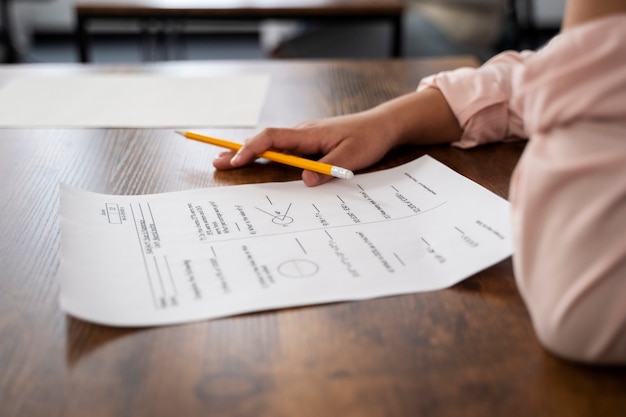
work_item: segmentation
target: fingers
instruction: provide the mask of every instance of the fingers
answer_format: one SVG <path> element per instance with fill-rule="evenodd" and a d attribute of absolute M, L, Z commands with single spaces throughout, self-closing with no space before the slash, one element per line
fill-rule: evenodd
<path fill-rule="evenodd" d="M 315 140 L 322 136 L 308 133 L 308 127 L 313 125 L 310 122 L 307 127 L 285 128 L 267 128 L 251 138 L 245 141 L 242 147 L 236 152 L 228 151 L 222 152 L 213 160 L 213 166 L 217 169 L 230 169 L 243 166 L 255 160 L 258 155 L 269 149 L 275 149 L 281 151 L 294 151 L 298 153 L 307 154 L 320 153 L 318 141 Z M 324 180 L 311 180 L 312 184 Z M 316 139 L 310 140 L 311 136 Z"/>
<path fill-rule="evenodd" d="M 334 178 L 331 176 L 320 174 L 312 171 L 304 170 L 302 174 L 302 180 L 306 186 L 312 187 L 320 185 L 329 181 Z"/>
<path fill-rule="evenodd" d="M 304 170 L 302 174 L 302 179 L 305 184 L 310 187 L 320 185 L 334 178 L 329 176 L 306 170 Z M 217 169 L 222 170 L 226 170 L 236 168 L 230 163 L 236 152 L 227 151 L 219 154 L 217 158 L 215 158 L 213 162 L 213 166 Z"/>
<path fill-rule="evenodd" d="M 219 153 L 217 157 L 213 160 L 213 166 L 217 169 L 224 170 L 231 169 L 235 167 L 230 163 L 236 152 L 229 151 L 225 151 L 220 153 Z"/>
<path fill-rule="evenodd" d="M 256 135 L 246 140 L 241 148 L 236 153 L 230 152 L 223 152 L 214 160 L 213 165 L 218 169 L 228 169 L 245 165 L 256 159 L 257 155 L 270 149 L 276 149 L 282 151 L 292 151 L 304 154 L 312 154 L 320 152 L 319 139 L 319 135 L 311 134 L 310 129 L 288 128 L 266 128 Z"/>
<path fill-rule="evenodd" d="M 245 141 L 242 147 L 233 157 L 230 162 L 232 166 L 236 167 L 244 165 L 254 160 L 261 153 L 270 149 L 277 149 L 281 151 L 295 151 L 301 153 L 316 153 L 310 149 L 315 149 L 315 146 L 311 147 L 311 141 L 309 141 L 306 131 L 297 129 L 281 128 L 266 128 L 253 137 Z"/>

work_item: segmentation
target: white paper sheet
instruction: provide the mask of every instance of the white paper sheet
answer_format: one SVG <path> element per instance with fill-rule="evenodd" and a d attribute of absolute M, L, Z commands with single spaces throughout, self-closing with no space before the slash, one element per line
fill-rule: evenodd
<path fill-rule="evenodd" d="M 125 196 L 95 194 L 61 185 L 61 305 L 66 312 L 82 319 L 115 326 L 139 326 L 171 324 L 276 308 L 385 296 L 446 288 L 511 255 L 512 249 L 509 228 L 509 203 L 430 157 L 425 156 L 408 164 L 380 172 L 358 175 L 353 180 L 334 180 L 322 186 L 307 189 L 300 181 L 221 187 L 151 195 Z"/>
<path fill-rule="evenodd" d="M 13 79 L 7 85 L 0 87 L 0 127 L 125 127 L 136 128 L 229 126 L 254 127 L 258 122 L 269 83 L 269 77 L 265 75 L 255 75 L 193 78 L 153 75 L 90 74 L 84 75 L 49 77 L 26 77 Z"/>

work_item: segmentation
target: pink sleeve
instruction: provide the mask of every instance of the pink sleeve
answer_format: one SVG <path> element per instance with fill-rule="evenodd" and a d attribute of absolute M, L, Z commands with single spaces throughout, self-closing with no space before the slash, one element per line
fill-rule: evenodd
<path fill-rule="evenodd" d="M 478 69 L 463 69 L 439 74 L 422 80 L 419 89 L 438 88 L 443 93 L 465 132 L 456 146 L 469 147 L 500 140 L 510 136 L 529 137 L 530 141 L 515 171 L 511 185 L 512 222 L 515 250 L 513 259 L 517 284 L 529 310 L 533 325 L 542 344 L 557 355 L 577 361 L 626 364 L 626 41 L 626 14 L 594 21 L 566 31 L 536 53 L 502 53 Z"/>
<path fill-rule="evenodd" d="M 566 31 L 527 61 L 525 70 L 514 79 L 513 106 L 522 110 L 530 141 L 516 169 L 511 186 L 513 232 L 516 244 L 514 262 L 517 284 L 528 307 L 539 339 L 550 350 L 561 356 L 581 361 L 626 364 L 626 42 L 626 15 L 594 21 Z"/>
<path fill-rule="evenodd" d="M 436 88 L 441 91 L 459 122 L 463 130 L 462 139 L 452 144 L 459 147 L 467 148 L 486 143 L 501 141 L 511 138 L 525 138 L 523 122 L 519 110 L 511 107 L 510 100 L 512 92 L 512 85 L 513 73 L 523 70 L 524 62 L 535 53 L 527 51 L 521 53 L 509 51 L 496 56 L 477 69 L 473 68 L 463 68 L 452 71 L 444 72 L 425 78 L 421 81 L 418 90 L 422 90 L 426 88 Z"/>

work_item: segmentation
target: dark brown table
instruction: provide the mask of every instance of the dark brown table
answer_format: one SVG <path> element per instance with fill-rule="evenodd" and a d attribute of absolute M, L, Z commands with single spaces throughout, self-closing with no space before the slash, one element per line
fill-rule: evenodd
<path fill-rule="evenodd" d="M 510 258 L 446 290 L 369 300 L 285 309 L 169 327 L 130 329 L 104 327 L 70 318 L 59 309 L 59 263 L 58 184 L 62 182 L 97 192 L 120 194 L 150 193 L 245 183 L 299 179 L 300 170 L 276 164 L 259 165 L 228 172 L 215 172 L 210 162 L 220 150 L 208 145 L 200 151 L 167 129 L 0 129 L 0 243 L 0 415 L 4 417 L 111 416 L 248 416 L 252 417 L 333 416 L 551 416 L 623 416 L 626 409 L 626 370 L 622 368 L 597 368 L 570 363 L 553 357 L 538 344 L 525 307 L 516 289 Z M 421 77 L 440 70 L 476 63 L 469 58 L 427 60 L 300 62 L 188 62 L 119 66 L 42 65 L 0 66 L 0 86 L 13 76 L 24 74 L 72 74 L 85 72 L 208 75 L 269 72 L 273 77 L 260 126 L 288 126 L 304 120 L 359 111 L 414 89 Z M 509 178 L 525 144 L 507 143 L 466 151 L 444 146 L 395 150 L 372 170 L 391 167 L 427 153 L 503 197 L 507 195 Z M 214 133 L 240 142 L 257 129 L 216 129 Z"/>
<path fill-rule="evenodd" d="M 81 62 L 89 62 L 89 22 L 96 20 L 137 20 L 143 22 L 166 22 L 205 19 L 216 21 L 260 21 L 268 19 L 282 19 L 339 24 L 363 21 L 389 22 L 392 28 L 391 55 L 397 57 L 401 55 L 402 25 L 402 18 L 405 5 L 403 0 L 76 0 L 74 7 L 77 24 L 76 28 L 79 52 Z"/>

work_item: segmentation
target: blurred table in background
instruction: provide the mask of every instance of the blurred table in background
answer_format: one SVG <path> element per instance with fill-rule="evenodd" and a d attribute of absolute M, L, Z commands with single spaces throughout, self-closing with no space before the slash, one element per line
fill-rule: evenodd
<path fill-rule="evenodd" d="M 77 34 L 79 53 L 81 62 L 90 62 L 89 27 L 90 21 L 103 20 L 138 20 L 144 28 L 156 25 L 160 27 L 160 32 L 170 32 L 175 39 L 179 35 L 180 23 L 189 20 L 261 21 L 270 19 L 275 20 L 301 20 L 318 23 L 349 24 L 353 22 L 373 22 L 388 21 L 392 28 L 390 51 L 392 56 L 400 56 L 402 48 L 402 19 L 404 7 L 404 0 L 242 0 L 77 0 L 74 7 L 77 20 Z"/>

